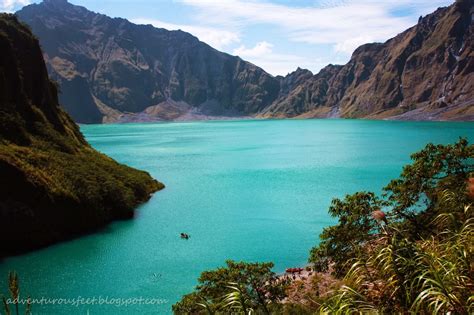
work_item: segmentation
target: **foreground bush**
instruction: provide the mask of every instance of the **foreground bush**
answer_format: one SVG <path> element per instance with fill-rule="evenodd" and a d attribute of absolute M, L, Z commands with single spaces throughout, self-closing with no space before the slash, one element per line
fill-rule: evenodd
<path fill-rule="evenodd" d="M 227 266 L 210 271 L 203 272 L 198 280 L 200 284 L 196 287 L 196 291 L 183 297 L 181 301 L 173 305 L 173 311 L 177 314 L 217 314 L 226 313 L 240 314 L 242 313 L 247 314 L 255 312 L 263 314 L 270 314 L 271 308 L 285 297 L 285 290 L 287 282 L 276 277 L 272 271 L 273 263 L 255 263 L 235 262 L 230 260 L 226 262 Z"/>
<path fill-rule="evenodd" d="M 432 314 L 444 314 L 448 313 L 463 314 L 472 314 L 474 310 L 474 280 L 472 267 L 474 243 L 474 212 L 471 206 L 467 206 L 462 209 L 462 220 L 457 219 L 451 212 L 441 214 L 436 218 L 437 224 L 447 225 L 446 229 L 438 235 L 433 235 L 428 238 L 414 241 L 406 237 L 406 231 L 388 227 L 385 233 L 379 237 L 367 257 L 360 257 L 354 260 L 351 268 L 344 278 L 345 284 L 329 299 L 325 302 L 321 310 L 330 313 L 351 313 L 361 311 L 381 313 L 402 313 L 406 312 Z M 446 192 L 446 196 L 452 195 Z"/>

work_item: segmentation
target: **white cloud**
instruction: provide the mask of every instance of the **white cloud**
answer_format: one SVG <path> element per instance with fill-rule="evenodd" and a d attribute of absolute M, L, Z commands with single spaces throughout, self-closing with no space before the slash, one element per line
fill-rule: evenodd
<path fill-rule="evenodd" d="M 263 57 L 268 54 L 272 53 L 272 49 L 273 45 L 272 44 L 265 41 L 264 41 L 257 43 L 254 47 L 250 48 L 247 48 L 243 45 L 235 49 L 234 48 L 233 54 L 239 56 L 243 58 L 254 57 Z"/>
<path fill-rule="evenodd" d="M 31 1 L 29 0 L 1 0 L 0 3 L 0 11 L 11 13 L 12 12 L 16 9 L 22 7 L 31 3 Z"/>
<path fill-rule="evenodd" d="M 306 57 L 288 54 L 272 53 L 263 57 L 251 57 L 245 59 L 262 68 L 269 73 L 273 75 L 285 75 L 296 70 L 297 67 L 300 67 L 304 69 L 320 69 L 328 64 L 328 62 L 323 62 L 317 58 L 311 59 Z"/>
<path fill-rule="evenodd" d="M 336 51 L 347 53 L 359 43 L 358 39 L 368 38 L 372 41 L 384 41 L 413 25 L 413 15 L 430 12 L 439 6 L 450 4 L 451 0 L 387 0 L 383 1 L 367 0 L 329 0 L 318 6 L 295 7 L 263 1 L 249 0 L 180 0 L 180 2 L 198 9 L 196 17 L 199 23 L 210 25 L 217 25 L 222 28 L 239 29 L 253 25 L 264 24 L 277 26 L 290 41 L 314 44 L 327 44 L 332 45 Z M 395 16 L 392 12 L 402 8 L 410 11 L 411 16 Z"/>
<path fill-rule="evenodd" d="M 294 71 L 298 66 L 311 69 L 322 67 L 324 65 L 319 59 L 309 60 L 305 57 L 291 54 L 283 54 L 275 53 L 273 50 L 274 45 L 266 41 L 262 41 L 257 43 L 254 47 L 247 48 L 245 44 L 233 50 L 233 54 L 238 56 L 257 65 L 273 75 L 283 75 Z"/>
<path fill-rule="evenodd" d="M 366 43 L 370 43 L 375 41 L 372 37 L 365 35 L 360 35 L 362 36 L 357 36 L 353 38 L 348 39 L 336 44 L 334 48 L 335 51 L 347 54 L 351 54 L 356 48 Z"/>
<path fill-rule="evenodd" d="M 308 60 L 305 57 L 288 54 L 278 54 L 273 52 L 274 45 L 266 41 L 260 41 L 253 47 L 247 48 L 244 44 L 232 50 L 227 49 L 229 52 L 255 64 L 273 75 L 285 74 L 294 71 L 298 66 L 312 69 L 324 66 L 324 64 L 317 60 Z M 241 39 L 239 32 L 209 27 L 189 25 L 182 25 L 165 22 L 153 19 L 133 18 L 130 21 L 137 24 L 150 24 L 156 27 L 163 28 L 170 30 L 176 30 L 180 29 L 188 32 L 198 37 L 201 41 L 205 42 L 215 48 L 220 50 L 224 50 L 233 44 L 239 43 Z"/>
<path fill-rule="evenodd" d="M 183 25 L 165 22 L 154 19 L 137 18 L 133 19 L 130 19 L 130 21 L 136 24 L 150 24 L 156 27 L 160 28 L 164 28 L 170 30 L 180 30 L 188 32 L 199 38 L 202 41 L 217 49 L 221 50 L 230 45 L 236 43 L 240 43 L 240 35 L 238 32 L 212 27 L 199 26 L 191 25 Z"/>
<path fill-rule="evenodd" d="M 363 44 L 371 42 L 382 42 L 394 36 L 415 24 L 419 15 L 424 15 L 434 11 L 437 7 L 451 4 L 454 0 L 328 0 L 314 1 L 315 5 L 299 6 L 273 3 L 269 0 L 173 0 L 193 9 L 193 21 L 182 25 L 147 19 L 132 19 L 132 22 L 150 24 L 169 29 L 181 29 L 195 35 L 201 40 L 218 49 L 233 53 L 261 67 L 272 74 L 285 74 L 294 70 L 298 66 L 316 71 L 329 63 L 346 63 L 354 49 Z M 248 46 L 249 35 L 256 29 L 271 29 L 271 32 L 263 34 L 264 38 L 258 38 L 256 46 Z M 300 53 L 289 47 L 285 40 L 291 42 L 295 42 L 315 48 L 314 58 L 308 49 Z M 285 47 L 291 54 L 283 54 L 270 42 L 283 39 L 278 46 Z M 273 37 L 275 32 L 280 33 L 277 39 Z"/>

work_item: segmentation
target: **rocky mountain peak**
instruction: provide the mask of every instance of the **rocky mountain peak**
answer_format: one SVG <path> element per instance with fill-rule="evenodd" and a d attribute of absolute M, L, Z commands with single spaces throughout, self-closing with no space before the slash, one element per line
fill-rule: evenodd
<path fill-rule="evenodd" d="M 62 6 L 67 5 L 70 3 L 66 0 L 43 0 L 43 3 L 46 5 L 55 5 L 59 6 L 64 5 Z"/>
<path fill-rule="evenodd" d="M 217 51 L 186 32 L 161 30 L 150 25 L 136 25 L 124 19 L 114 19 L 59 0 L 50 0 L 38 5 L 27 6 L 16 14 L 31 27 L 41 42 L 50 74 L 61 85 L 62 93 L 60 100 L 68 112 L 79 122 L 89 122 L 138 120 L 200 119 L 212 116 L 305 117 L 356 117 L 414 119 L 472 119 L 474 114 L 473 105 L 473 41 L 473 0 L 458 0 L 452 5 L 420 18 L 419 23 L 384 43 L 369 43 L 356 48 L 348 64 L 340 66 L 329 65 L 316 74 L 300 68 L 285 76 L 273 77 L 260 68 L 239 58 Z M 59 9 L 60 3 L 68 9 Z"/>
<path fill-rule="evenodd" d="M 279 81 L 261 69 L 236 57 L 217 51 L 188 33 L 180 31 L 169 31 L 144 25 L 135 25 L 124 19 L 114 19 L 68 4 L 67 14 L 56 6 L 56 1 L 25 7 L 16 14 L 30 25 L 41 41 L 51 76 L 60 83 L 63 92 L 60 100 L 71 115 L 79 122 L 101 122 L 103 116 L 118 115 L 127 112 L 137 113 L 145 111 L 149 108 L 172 101 L 183 105 L 179 110 L 185 112 L 193 108 L 198 112 L 214 115 L 245 115 L 256 113 L 275 99 L 279 88 Z M 50 3 L 54 3 L 53 8 L 48 7 Z"/>

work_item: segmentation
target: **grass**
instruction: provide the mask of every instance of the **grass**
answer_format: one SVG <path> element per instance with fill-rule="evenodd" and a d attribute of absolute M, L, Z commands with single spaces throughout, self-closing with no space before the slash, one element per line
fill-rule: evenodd
<path fill-rule="evenodd" d="M 376 247 L 367 259 L 356 259 L 344 279 L 345 285 L 341 286 L 329 300 L 322 307 L 321 312 L 336 313 L 369 312 L 367 313 L 408 312 L 418 314 L 444 314 L 448 313 L 463 314 L 472 314 L 474 307 L 473 285 L 474 281 L 472 266 L 474 243 L 474 212 L 470 204 L 462 209 L 463 217 L 461 222 L 454 218 L 452 213 L 442 213 L 436 219 L 436 223 L 448 226 L 441 234 L 417 241 L 412 241 L 406 238 L 403 231 L 390 228 L 388 232 L 380 238 Z"/>

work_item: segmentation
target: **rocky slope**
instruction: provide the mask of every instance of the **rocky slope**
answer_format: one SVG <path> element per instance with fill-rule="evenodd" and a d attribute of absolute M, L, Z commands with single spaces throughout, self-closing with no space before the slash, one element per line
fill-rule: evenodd
<path fill-rule="evenodd" d="M 33 31 L 40 39 L 51 76 L 61 84 L 61 102 L 77 122 L 142 121 L 188 119 L 207 119 L 211 116 L 299 117 L 327 117 L 462 120 L 474 120 L 473 63 L 473 0 L 459 0 L 454 4 L 420 19 L 418 24 L 385 43 L 373 43 L 359 47 L 345 66 L 330 65 L 314 75 L 307 70 L 299 69 L 284 77 L 274 77 L 252 64 L 214 49 L 189 34 L 179 31 L 170 31 L 143 25 L 135 25 L 123 19 L 114 19 L 71 4 L 64 0 L 46 0 L 42 3 L 25 7 L 16 14 L 32 27 Z"/>
<path fill-rule="evenodd" d="M 148 173 L 136 170 L 120 164 L 91 148 L 84 139 L 77 126 L 59 106 L 56 85 L 50 81 L 38 41 L 27 27 L 19 23 L 14 15 L 0 14 L 0 135 L 0 237 L 1 241 L 0 256 L 47 245 L 100 227 L 114 219 L 128 218 L 132 216 L 134 207 L 146 200 L 157 190 L 163 188 L 162 184 L 152 179 Z"/>
<path fill-rule="evenodd" d="M 343 66 L 328 66 L 312 77 L 296 85 L 260 114 L 264 117 L 285 117 L 289 116 L 314 117 L 355 117 L 429 120 L 434 119 L 457 119 L 474 120 L 474 27 L 473 22 L 474 0 L 459 0 L 448 8 L 441 8 L 427 16 L 420 19 L 418 24 L 384 43 L 366 44 L 356 49 L 349 63 Z"/>
<path fill-rule="evenodd" d="M 196 37 L 181 31 L 170 31 L 155 28 L 149 25 L 136 25 L 118 17 L 114 19 L 89 11 L 82 7 L 73 5 L 64 0 L 46 0 L 41 3 L 28 6 L 16 13 L 20 18 L 32 27 L 34 33 L 39 37 L 51 75 L 60 83 L 62 92 L 60 99 L 69 113 L 79 122 L 100 122 L 104 115 L 106 120 L 115 120 L 123 113 L 137 113 L 146 111 L 157 119 L 174 119 L 190 111 L 190 107 L 197 107 L 202 114 L 219 115 L 232 115 L 255 114 L 271 103 L 279 89 L 278 81 L 261 69 L 236 57 L 222 53 L 199 41 Z"/>

